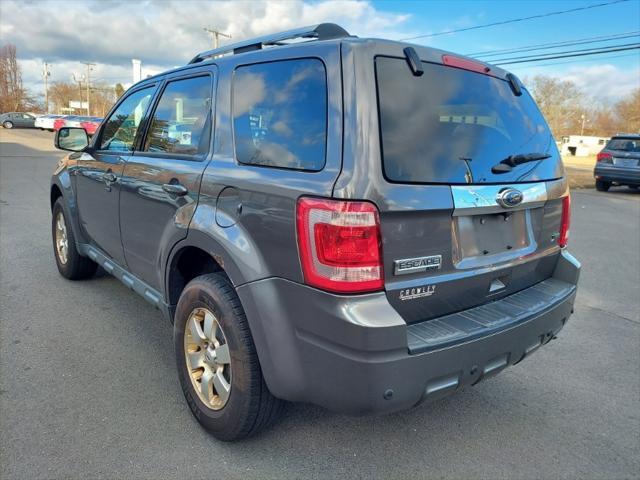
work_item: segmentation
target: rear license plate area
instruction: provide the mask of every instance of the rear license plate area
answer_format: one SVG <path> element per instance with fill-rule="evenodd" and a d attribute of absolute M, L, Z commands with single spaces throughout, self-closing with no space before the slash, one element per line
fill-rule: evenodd
<path fill-rule="evenodd" d="M 497 257 L 519 255 L 531 247 L 530 223 L 528 210 L 520 210 L 488 214 L 481 214 L 453 217 L 453 256 L 454 264 L 460 268 L 471 267 L 495 261 Z"/>
<path fill-rule="evenodd" d="M 613 162 L 615 166 L 626 167 L 637 167 L 638 165 L 638 161 L 637 159 L 633 159 L 621 158 L 614 157 Z"/>

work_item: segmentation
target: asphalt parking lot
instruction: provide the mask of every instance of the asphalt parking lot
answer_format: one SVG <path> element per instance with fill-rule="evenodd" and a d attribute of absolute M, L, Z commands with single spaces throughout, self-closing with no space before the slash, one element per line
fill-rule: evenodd
<path fill-rule="evenodd" d="M 443 400 L 403 413 L 379 417 L 352 417 L 337 415 L 309 405 L 290 405 L 284 418 L 273 428 L 258 437 L 236 444 L 219 443 L 202 430 L 192 417 L 184 401 L 176 376 L 170 326 L 152 307 L 107 274 L 87 281 L 69 282 L 58 275 L 53 258 L 50 235 L 49 178 L 61 153 L 52 149 L 52 133 L 18 130 L 0 132 L 0 478 L 223 478 L 227 479 L 306 478 L 637 478 L 640 473 L 640 193 L 616 187 L 606 194 L 588 190 L 574 190 L 570 251 L 584 263 L 575 314 L 559 336 L 536 355 L 494 378 Z"/>

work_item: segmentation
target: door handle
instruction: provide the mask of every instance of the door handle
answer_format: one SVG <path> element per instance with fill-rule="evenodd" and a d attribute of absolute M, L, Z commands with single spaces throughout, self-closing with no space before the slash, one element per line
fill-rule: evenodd
<path fill-rule="evenodd" d="M 116 175 L 114 173 L 110 172 L 107 172 L 102 175 L 102 179 L 106 182 L 108 183 L 112 183 L 116 181 L 117 179 Z"/>
<path fill-rule="evenodd" d="M 164 184 L 163 183 L 162 188 L 165 192 L 178 196 L 183 196 L 187 194 L 188 193 L 188 189 L 182 185 L 178 184 L 168 183 L 169 184 Z"/>

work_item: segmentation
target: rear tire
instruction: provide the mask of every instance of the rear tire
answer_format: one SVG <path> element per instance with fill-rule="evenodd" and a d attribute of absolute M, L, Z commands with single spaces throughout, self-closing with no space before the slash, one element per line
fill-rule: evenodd
<path fill-rule="evenodd" d="M 611 185 L 611 182 L 604 181 L 600 180 L 596 180 L 595 184 L 597 192 L 598 191 L 604 192 L 608 191 Z"/>
<path fill-rule="evenodd" d="M 9 121 L 5 121 L 3 124 L 3 127 L 6 129 L 12 129 L 13 127 L 13 123 Z"/>
<path fill-rule="evenodd" d="M 630 185 L 627 187 L 633 190 L 638 190 L 640 187 L 640 186 L 636 185 Z"/>
<path fill-rule="evenodd" d="M 52 237 L 53 241 L 54 255 L 59 272 L 64 277 L 71 280 L 77 280 L 91 277 L 95 272 L 97 268 L 97 264 L 90 259 L 81 255 L 77 249 L 74 235 L 65 211 L 62 196 L 56 200 L 53 208 L 52 217 Z"/>
<path fill-rule="evenodd" d="M 225 441 L 233 441 L 248 437 L 271 425 L 282 413 L 284 402 L 272 396 L 263 378 L 259 361 L 245 314 L 234 288 L 223 274 L 214 273 L 201 276 L 189 282 L 181 294 L 176 310 L 174 326 L 174 342 L 179 380 L 188 405 L 198 422 L 216 438 Z M 225 353 L 215 353 L 224 349 Z"/>

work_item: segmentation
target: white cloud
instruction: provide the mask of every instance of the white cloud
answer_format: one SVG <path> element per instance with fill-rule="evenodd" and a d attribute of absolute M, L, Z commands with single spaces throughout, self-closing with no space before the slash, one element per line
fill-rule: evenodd
<path fill-rule="evenodd" d="M 351 32 L 360 36 L 379 36 L 395 38 L 412 34 L 403 28 L 410 15 L 379 11 L 367 0 L 310 2 L 301 0 L 281 1 L 276 0 L 207 2 L 201 1 L 145 1 L 137 2 L 85 0 L 60 2 L 52 1 L 27 2 L 2 1 L 0 8 L 0 41 L 15 43 L 22 66 L 25 84 L 29 87 L 42 89 L 41 71 L 43 58 L 51 64 L 52 80 L 68 80 L 73 72 L 82 73 L 84 66 L 79 62 L 90 61 L 97 63 L 95 75 L 110 84 L 131 79 L 131 58 L 139 58 L 146 65 L 158 71 L 184 64 L 198 52 L 210 48 L 211 39 L 202 27 L 214 27 L 233 36 L 232 41 L 296 27 L 329 21 L 341 24 Z"/>
<path fill-rule="evenodd" d="M 640 88 L 640 67 L 624 70 L 610 64 L 597 64 L 599 65 L 581 66 L 575 66 L 570 68 L 564 73 L 558 76 L 563 80 L 572 82 L 596 101 L 608 102 L 609 101 L 614 101 L 626 95 L 636 88 Z"/>
<path fill-rule="evenodd" d="M 512 68 L 521 79 L 532 78 L 537 75 L 544 75 L 572 82 L 594 102 L 605 105 L 617 101 L 635 89 L 640 87 L 640 57 L 635 57 L 632 61 L 626 60 L 622 66 L 609 63 L 590 63 L 567 66 L 559 64 L 550 68 L 543 66 L 529 66 Z M 592 59 L 585 62 L 593 62 Z M 505 67 L 509 69 L 509 64 Z"/>

